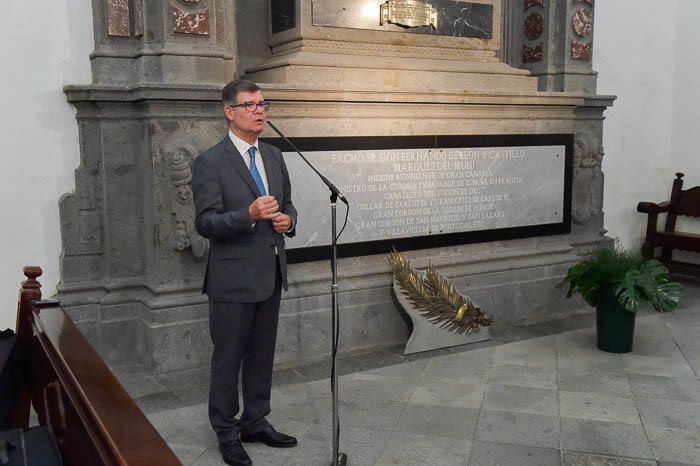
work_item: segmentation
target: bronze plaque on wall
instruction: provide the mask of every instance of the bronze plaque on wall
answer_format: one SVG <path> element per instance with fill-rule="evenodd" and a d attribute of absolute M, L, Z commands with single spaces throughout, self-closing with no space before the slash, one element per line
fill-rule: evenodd
<path fill-rule="evenodd" d="M 471 38 L 491 39 L 493 35 L 493 5 L 488 4 L 450 0 L 313 0 L 313 22 L 314 26 L 336 27 L 437 35 Z"/>

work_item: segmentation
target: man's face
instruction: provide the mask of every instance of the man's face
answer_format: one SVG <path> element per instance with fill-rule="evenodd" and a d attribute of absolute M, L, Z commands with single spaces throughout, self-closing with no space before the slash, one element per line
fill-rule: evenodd
<path fill-rule="evenodd" d="M 265 121 L 265 112 L 260 106 L 256 106 L 254 111 L 250 111 L 242 106 L 237 107 L 225 107 L 224 111 L 229 121 L 229 125 L 234 134 L 247 142 L 252 143 L 264 129 Z M 265 101 L 261 90 L 254 92 L 241 92 L 237 95 L 236 104 L 242 104 L 248 102 L 258 103 Z"/>

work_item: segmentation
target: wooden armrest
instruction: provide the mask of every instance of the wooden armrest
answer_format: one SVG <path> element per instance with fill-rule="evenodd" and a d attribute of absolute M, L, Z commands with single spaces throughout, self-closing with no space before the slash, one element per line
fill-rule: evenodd
<path fill-rule="evenodd" d="M 667 212 L 669 208 L 670 202 L 666 201 L 661 203 L 645 202 L 639 202 L 637 206 L 637 211 L 641 213 L 660 213 Z"/>
<path fill-rule="evenodd" d="M 36 302 L 41 298 L 40 285 L 36 279 L 41 273 L 41 268 L 28 268 L 24 271 L 28 279 L 22 285 L 18 318 L 18 340 L 24 347 L 27 368 L 24 383 L 40 424 L 48 426 L 58 446 L 64 466 L 85 466 L 90 465 L 113 466 L 182 466 L 180 461 L 137 406 L 78 328 L 56 301 Z M 21 401 L 17 417 L 21 425 L 25 425 L 28 414 L 28 403 Z"/>

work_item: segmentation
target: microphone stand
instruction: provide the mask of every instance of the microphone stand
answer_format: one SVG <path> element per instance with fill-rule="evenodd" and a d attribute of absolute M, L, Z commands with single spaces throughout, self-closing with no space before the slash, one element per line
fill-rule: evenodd
<path fill-rule="evenodd" d="M 339 331 L 339 311 L 338 296 L 339 290 L 337 280 L 337 219 L 336 212 L 337 200 L 339 199 L 349 207 L 348 201 L 338 188 L 316 169 L 290 140 L 274 125 L 270 121 L 266 121 L 269 126 L 285 141 L 320 178 L 330 191 L 332 247 L 331 264 L 332 280 L 331 289 L 332 307 L 331 311 L 332 349 L 331 387 L 332 395 L 332 466 L 347 466 L 347 454 L 339 452 L 339 445 L 340 429 L 338 413 L 338 388 L 337 355 Z"/>

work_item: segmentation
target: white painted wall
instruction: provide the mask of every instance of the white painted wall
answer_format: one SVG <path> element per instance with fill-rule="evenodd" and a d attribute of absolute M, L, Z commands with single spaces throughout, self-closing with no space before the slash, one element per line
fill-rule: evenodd
<path fill-rule="evenodd" d="M 3 265 L 0 271 L 0 328 L 14 327 L 14 303 L 21 278 L 21 267 L 26 264 L 42 265 L 45 273 L 42 279 L 45 297 L 53 294 L 59 278 L 60 237 L 58 203 L 60 196 L 74 189 L 74 171 L 79 165 L 78 133 L 73 109 L 66 102 L 61 86 L 90 82 L 89 54 L 94 46 L 90 0 L 34 0 L 30 2 L 8 2 L 0 19 L 0 58 L 4 71 L 0 87 L 2 107 L 0 127 L 5 175 L 0 185 L 1 215 L 3 223 L 0 251 Z M 687 186 L 700 185 L 700 152 L 696 137 L 699 133 L 700 92 L 696 83 L 700 70 L 700 55 L 696 50 L 700 35 L 693 23 L 700 15 L 700 3 L 696 0 L 615 0 L 596 2 L 594 68 L 599 71 L 599 94 L 617 94 L 615 106 L 607 111 L 604 133 L 605 158 L 602 166 L 606 174 L 604 208 L 606 228 L 626 246 L 638 247 L 642 240 L 645 218 L 634 209 L 639 200 L 661 201 L 667 198 L 674 171 L 687 172 Z"/>
<path fill-rule="evenodd" d="M 59 278 L 60 233 L 57 201 L 61 195 L 74 190 L 74 171 L 79 164 L 78 134 L 74 111 L 68 103 L 62 90 L 64 84 L 90 83 L 91 79 L 89 56 L 94 44 L 90 0 L 33 0 L 6 3 L 0 16 L 0 61 L 3 71 L 0 77 L 0 140 L 2 144 L 3 181 L 0 185 L 0 216 L 2 223 L 0 242 L 0 329 L 15 327 L 15 304 L 22 277 L 22 265 L 40 265 L 45 270 L 42 280 L 44 296 L 52 296 Z"/>
<path fill-rule="evenodd" d="M 700 34 L 694 22 L 700 16 L 700 3 L 695 0 L 669 0 L 662 2 L 632 0 L 596 1 L 595 23 L 594 68 L 599 72 L 598 93 L 619 96 L 613 107 L 606 111 L 603 142 L 606 155 L 603 162 L 605 179 L 604 213 L 608 235 L 618 238 L 623 246 L 638 249 L 643 240 L 646 223 L 646 216 L 635 211 L 639 200 L 658 202 L 668 199 L 675 171 L 686 172 L 685 186 L 700 185 L 700 151 L 698 147 L 700 96 L 697 77 L 700 72 L 700 58 L 695 50 Z M 679 222 L 679 226 L 700 230 L 697 222 Z"/>

